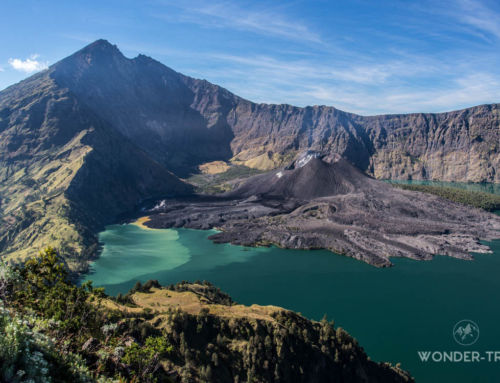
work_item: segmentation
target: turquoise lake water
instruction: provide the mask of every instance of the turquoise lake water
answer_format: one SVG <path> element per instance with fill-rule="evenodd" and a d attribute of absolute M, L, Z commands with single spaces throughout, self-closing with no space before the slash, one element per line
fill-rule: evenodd
<path fill-rule="evenodd" d="M 130 224 L 109 226 L 99 236 L 104 247 L 101 256 L 92 266 L 93 272 L 86 277 L 99 286 L 104 286 L 109 294 L 126 293 L 137 280 L 157 279 L 163 284 L 175 283 L 182 280 L 208 280 L 230 294 L 237 302 L 245 304 L 273 304 L 300 312 L 306 317 L 319 320 L 325 314 L 356 337 L 372 359 L 399 362 L 416 377 L 417 382 L 500 382 L 500 363 L 449 363 L 420 362 L 417 351 L 500 351 L 500 302 L 497 295 L 500 290 L 500 240 L 489 243 L 495 253 L 477 255 L 475 261 L 465 261 L 439 256 L 428 262 L 394 258 L 395 268 L 377 269 L 364 263 L 323 250 L 308 251 L 271 248 L 249 248 L 224 244 L 214 244 L 206 238 L 214 232 L 184 229 L 148 230 Z M 475 345 L 467 347 L 458 345 L 452 338 L 453 325 L 463 319 L 471 319 L 480 327 L 480 337 Z"/>

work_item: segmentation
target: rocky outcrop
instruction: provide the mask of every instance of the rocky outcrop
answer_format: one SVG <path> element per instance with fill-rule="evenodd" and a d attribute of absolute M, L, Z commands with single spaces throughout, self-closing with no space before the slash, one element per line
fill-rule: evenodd
<path fill-rule="evenodd" d="M 368 133 L 373 144 L 373 153 L 370 159 L 369 172 L 379 178 L 408 179 L 424 179 L 467 182 L 500 182 L 500 104 L 480 106 L 454 112 L 435 114 L 394 115 L 370 117 L 358 117 Z"/>

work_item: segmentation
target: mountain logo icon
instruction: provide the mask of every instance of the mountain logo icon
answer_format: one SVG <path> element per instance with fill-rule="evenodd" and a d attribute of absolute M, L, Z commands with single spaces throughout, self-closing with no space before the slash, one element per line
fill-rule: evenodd
<path fill-rule="evenodd" d="M 466 319 L 460 321 L 456 323 L 453 329 L 453 337 L 457 343 L 463 346 L 468 346 L 472 345 L 477 342 L 480 333 L 478 325 L 474 322 L 470 320 Z"/>

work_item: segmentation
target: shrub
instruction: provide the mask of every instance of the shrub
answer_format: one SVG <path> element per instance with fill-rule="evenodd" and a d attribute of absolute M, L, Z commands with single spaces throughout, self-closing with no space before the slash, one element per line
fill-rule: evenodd
<path fill-rule="evenodd" d="M 173 351 L 173 347 L 168 344 L 167 340 L 163 337 L 148 337 L 145 342 L 144 346 L 140 346 L 136 343 L 134 343 L 125 349 L 122 361 L 133 368 L 139 378 L 146 380 L 153 380 L 153 374 L 158 369 L 160 358 L 168 355 Z"/>
<path fill-rule="evenodd" d="M 93 375 L 87 367 L 81 357 L 72 353 L 61 353 L 55 345 L 55 341 L 42 332 L 51 323 L 29 316 L 19 316 L 0 305 L 0 381 L 16 383 L 27 382 L 41 383 L 46 382 L 95 382 Z M 99 382 L 109 382 L 107 378 L 101 377 Z"/>
<path fill-rule="evenodd" d="M 37 257 L 29 259 L 24 266 L 18 270 L 20 278 L 14 289 L 14 302 L 20 311 L 33 310 L 46 318 L 50 318 L 59 322 L 61 330 L 77 334 L 90 329 L 89 325 L 94 324 L 98 313 L 99 306 L 89 301 L 100 300 L 104 295 L 103 289 L 94 289 L 89 281 L 78 288 L 70 281 L 64 265 L 54 249 L 48 248 Z"/>

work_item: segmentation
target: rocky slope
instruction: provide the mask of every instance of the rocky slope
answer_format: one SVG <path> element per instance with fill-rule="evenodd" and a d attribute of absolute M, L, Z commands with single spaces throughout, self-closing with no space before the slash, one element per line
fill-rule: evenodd
<path fill-rule="evenodd" d="M 221 88 L 214 86 L 217 90 L 217 95 L 208 102 L 197 99 L 199 95 L 186 84 L 192 81 L 151 58 L 141 55 L 133 59 L 126 59 L 116 47 L 103 40 L 99 40 L 53 66 L 51 76 L 59 86 L 70 89 L 75 96 L 114 128 L 147 152 L 150 157 L 180 174 L 184 174 L 188 171 L 195 171 L 198 164 L 231 157 L 230 143 L 233 137 L 230 127 L 224 120 L 229 110 L 226 106 L 216 110 L 220 98 L 222 103 L 228 105 L 238 98 Z M 204 82 L 197 80 L 192 80 L 195 84 Z M 204 103 L 210 104 L 204 109 Z M 199 113 L 201 108 L 205 113 Z M 191 106 L 196 104 L 197 108 Z"/>

